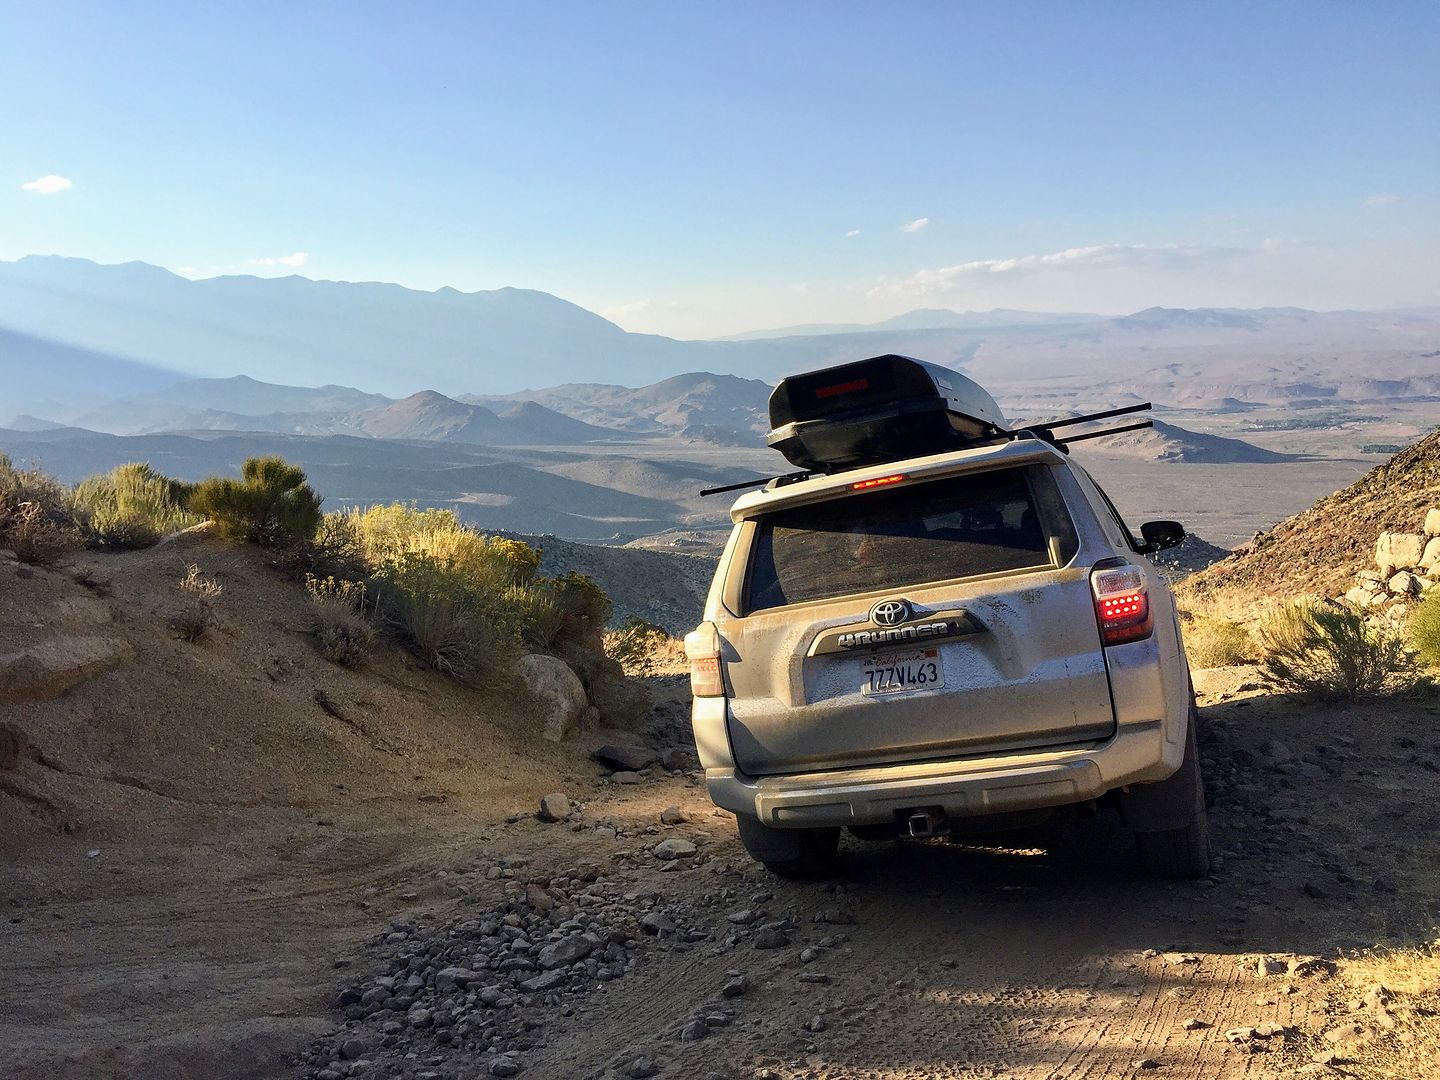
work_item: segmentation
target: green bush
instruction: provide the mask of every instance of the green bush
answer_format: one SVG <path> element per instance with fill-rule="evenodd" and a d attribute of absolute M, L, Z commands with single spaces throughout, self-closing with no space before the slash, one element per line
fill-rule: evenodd
<path fill-rule="evenodd" d="M 195 486 L 156 473 L 147 463 L 129 463 L 117 467 L 108 474 L 93 476 L 80 482 L 74 490 L 74 504 L 84 520 L 89 542 L 94 546 L 116 549 L 131 549 L 151 546 L 163 537 L 198 523 L 201 519 L 185 509 Z"/>
<path fill-rule="evenodd" d="M 213 476 L 198 484 L 189 500 L 189 508 L 192 512 L 214 520 L 218 531 L 227 538 L 280 546 L 309 543 L 313 540 L 321 523 L 321 499 L 308 484 L 302 470 L 278 457 L 250 458 L 243 463 L 241 480 Z"/>
<path fill-rule="evenodd" d="M 1310 601 L 1298 601 L 1290 604 L 1261 620 L 1259 635 L 1263 651 L 1262 674 L 1267 683 L 1281 690 L 1297 692 L 1325 700 L 1354 699 L 1383 693 L 1397 682 L 1407 666 L 1400 640 L 1384 631 L 1368 626 L 1363 616 L 1350 610 Z"/>
<path fill-rule="evenodd" d="M 82 546 L 82 534 L 70 493 L 65 487 L 38 469 L 16 469 L 8 456 L 0 452 L 0 547 L 11 550 L 23 562 L 50 566 Z"/>
<path fill-rule="evenodd" d="M 376 571 L 376 612 L 383 623 L 405 640 L 425 663 L 462 681 L 474 682 L 512 657 L 515 643 L 485 595 L 474 588 L 463 574 L 432 556 L 410 551 L 387 561 Z"/>
<path fill-rule="evenodd" d="M 1434 668 L 1440 668 L 1440 588 L 1431 588 L 1416 607 L 1409 620 L 1409 632 L 1416 651 L 1423 663 Z"/>
<path fill-rule="evenodd" d="M 564 617 L 566 630 L 576 636 L 601 633 L 608 622 L 613 610 L 612 602 L 602 588 L 589 576 L 572 571 L 549 580 L 548 584 Z"/>

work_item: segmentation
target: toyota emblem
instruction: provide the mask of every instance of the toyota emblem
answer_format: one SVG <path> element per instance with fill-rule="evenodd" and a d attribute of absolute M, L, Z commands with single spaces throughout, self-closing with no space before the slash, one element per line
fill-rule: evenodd
<path fill-rule="evenodd" d="M 913 610 L 909 601 L 901 599 L 880 601 L 870 609 L 870 619 L 874 624 L 884 627 L 892 627 L 901 625 L 913 617 Z"/>

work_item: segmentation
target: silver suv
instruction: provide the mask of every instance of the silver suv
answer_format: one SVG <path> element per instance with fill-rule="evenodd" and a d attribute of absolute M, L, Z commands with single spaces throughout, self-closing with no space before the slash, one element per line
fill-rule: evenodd
<path fill-rule="evenodd" d="M 1140 863 L 1159 875 L 1196 878 L 1209 872 L 1209 847 L 1190 681 L 1172 595 L 1145 553 L 1178 543 L 1184 532 L 1175 522 L 1150 522 L 1135 539 L 1103 492 L 1054 439 L 1023 431 L 981 445 L 778 483 L 740 497 L 730 511 L 734 527 L 711 586 L 702 624 L 685 638 L 692 679 L 694 735 L 712 801 L 736 815 L 741 840 L 751 856 L 780 874 L 808 874 L 822 870 L 835 853 L 842 826 L 867 839 L 987 832 L 1038 823 L 1056 807 L 1114 801 L 1136 835 Z"/>

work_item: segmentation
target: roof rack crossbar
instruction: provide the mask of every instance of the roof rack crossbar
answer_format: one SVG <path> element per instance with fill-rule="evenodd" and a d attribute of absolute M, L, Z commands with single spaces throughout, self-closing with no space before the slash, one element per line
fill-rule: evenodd
<path fill-rule="evenodd" d="M 1153 427 L 1153 421 L 1148 419 L 1141 422 L 1070 436 L 1060 440 L 1066 444 L 1137 430 L 1145 429 Z"/>

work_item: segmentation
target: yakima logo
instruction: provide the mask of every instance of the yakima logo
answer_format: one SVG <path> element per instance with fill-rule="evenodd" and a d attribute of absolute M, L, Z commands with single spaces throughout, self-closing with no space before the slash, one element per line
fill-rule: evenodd
<path fill-rule="evenodd" d="M 849 381 L 815 388 L 815 396 L 819 399 L 824 399 L 869 389 L 870 384 L 868 378 L 860 378 Z"/>

